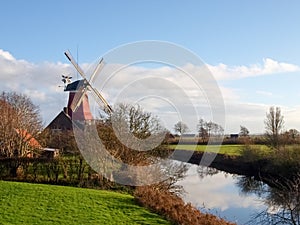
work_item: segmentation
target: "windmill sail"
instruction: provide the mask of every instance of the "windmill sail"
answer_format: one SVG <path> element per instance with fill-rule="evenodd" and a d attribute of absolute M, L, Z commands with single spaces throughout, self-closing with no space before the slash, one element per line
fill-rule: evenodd
<path fill-rule="evenodd" d="M 81 68 L 76 62 L 69 51 L 67 51 L 63 54 L 65 54 L 67 58 L 73 65 L 78 72 L 82 77 L 83 78 L 83 82 L 78 88 L 77 92 L 78 92 L 75 96 L 74 103 L 73 101 L 71 107 L 72 111 L 77 109 L 81 103 L 87 90 L 91 90 L 97 101 L 99 104 L 99 100 L 101 101 L 111 114 L 113 112 L 112 108 L 102 95 L 100 94 L 98 90 L 93 87 L 90 83 L 103 68 L 104 66 L 103 58 L 100 60 L 93 73 L 91 76 L 90 81 L 87 80 L 85 74 Z"/>

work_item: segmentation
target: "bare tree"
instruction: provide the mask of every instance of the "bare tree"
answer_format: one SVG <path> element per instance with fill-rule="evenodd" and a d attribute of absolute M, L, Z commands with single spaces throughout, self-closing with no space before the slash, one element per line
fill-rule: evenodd
<path fill-rule="evenodd" d="M 224 131 L 223 127 L 220 125 L 211 121 L 209 123 L 208 121 L 209 132 L 209 136 L 214 136 L 214 137 L 223 135 Z"/>
<path fill-rule="evenodd" d="M 240 126 L 240 130 L 239 135 L 243 137 L 248 137 L 250 132 L 249 131 L 245 126 Z"/>
<path fill-rule="evenodd" d="M 222 126 L 218 124 L 211 121 L 208 122 L 203 120 L 204 119 L 200 119 L 198 125 L 197 124 L 199 135 L 199 137 L 201 137 L 203 142 L 208 140 L 208 138 L 213 137 L 219 137 L 223 135 L 224 134 L 224 130 Z"/>
<path fill-rule="evenodd" d="M 32 102 L 27 96 L 20 94 L 14 92 L 8 93 L 3 92 L 0 96 L 0 157 L 12 158 L 10 165 L 10 175 L 13 177 L 17 176 L 17 171 L 21 164 L 19 158 L 23 157 L 32 156 L 41 146 L 37 140 L 38 136 L 42 130 L 42 122 L 39 113 L 39 109 Z"/>
<path fill-rule="evenodd" d="M 282 134 L 283 142 L 283 144 L 295 144 L 299 143 L 299 139 L 300 135 L 299 131 L 295 129 L 289 129 L 291 130 L 286 131 Z"/>
<path fill-rule="evenodd" d="M 131 183 L 132 184 L 142 182 L 162 181 L 158 185 L 166 186 L 169 189 L 173 187 L 174 181 L 182 173 L 178 166 L 179 172 L 175 170 L 175 164 L 171 174 L 178 174 L 174 177 L 170 178 L 166 171 L 170 169 L 169 163 L 166 165 L 161 164 L 163 158 L 167 157 L 171 153 L 165 145 L 163 141 L 165 140 L 164 136 L 167 134 L 166 130 L 161 126 L 159 120 L 149 112 L 144 111 L 141 107 L 123 104 L 114 106 L 114 113 L 109 117 L 97 122 L 97 131 L 103 145 L 102 147 L 97 146 L 97 142 L 93 147 L 93 138 L 82 144 L 87 147 L 87 151 L 94 151 L 89 155 L 94 156 L 91 160 L 93 160 L 94 168 L 98 167 L 102 169 L 104 174 L 108 174 L 112 171 L 111 177 L 119 182 Z M 112 160 L 111 156 L 119 162 L 117 165 Z M 155 145 L 150 145 L 158 140 L 160 141 Z"/>
<path fill-rule="evenodd" d="M 168 151 L 159 151 L 166 148 L 162 145 L 165 139 L 167 132 L 165 128 L 160 123 L 159 119 L 150 113 L 145 111 L 139 106 L 135 106 L 123 104 L 119 104 L 114 107 L 114 113 L 108 118 L 102 121 L 99 121 L 97 125 L 98 133 L 107 150 L 115 157 L 129 164 L 137 165 L 150 163 L 153 158 L 148 156 L 162 156 L 168 154 Z M 154 141 L 158 141 L 157 145 L 152 145 Z"/>
<path fill-rule="evenodd" d="M 300 132 L 298 130 L 294 129 L 290 129 L 288 132 L 290 137 L 293 139 L 295 139 L 299 138 L 300 134 Z"/>
<path fill-rule="evenodd" d="M 116 124 L 120 125 L 124 123 L 125 127 L 124 128 L 126 129 L 132 134 L 136 137 L 140 139 L 145 139 L 152 135 L 158 134 L 165 132 L 164 128 L 162 127 L 158 118 L 150 113 L 151 112 L 144 111 L 139 105 L 135 106 L 130 105 L 126 104 L 120 104 L 115 107 L 115 108 L 113 116 L 111 118 Z"/>
<path fill-rule="evenodd" d="M 59 149 L 61 155 L 80 155 L 80 152 L 77 146 L 73 131 L 71 130 L 66 130 L 52 131 L 49 129 L 45 129 L 39 136 L 39 142 L 44 146 L 55 149 Z"/>
<path fill-rule="evenodd" d="M 259 181 L 252 177 L 243 177 L 239 178 L 237 185 L 240 187 L 243 194 L 256 194 L 259 196 L 263 196 L 262 201 L 266 204 L 267 208 L 258 213 L 253 215 L 251 220 L 246 223 L 250 225 L 253 224 L 258 224 L 267 225 L 271 224 L 300 225 L 300 177 L 298 173 L 293 179 L 281 178 L 280 179 L 276 178 L 271 179 L 269 178 L 264 178 L 269 185 L 265 185 L 263 182 Z"/>
<path fill-rule="evenodd" d="M 265 122 L 266 136 L 268 142 L 271 147 L 278 149 L 280 145 L 280 135 L 281 135 L 284 123 L 283 115 L 281 114 L 281 110 L 279 107 L 273 108 L 275 107 L 270 107 L 269 111 L 266 115 L 266 118 L 264 122 Z"/>
<path fill-rule="evenodd" d="M 184 122 L 181 121 L 177 122 L 174 126 L 175 133 L 176 132 L 180 133 L 180 135 L 184 134 L 185 133 L 190 129 L 188 127 Z"/>
<path fill-rule="evenodd" d="M 24 95 L 15 93 L 16 92 L 8 93 L 3 92 L 0 97 L 0 141 L 1 145 L 0 150 L 1 155 L 5 157 L 23 157 L 34 151 L 38 144 L 35 138 L 37 138 L 42 129 L 42 124 L 40 116 L 38 107 L 34 105 L 28 97 Z"/>
<path fill-rule="evenodd" d="M 207 123 L 203 120 L 205 119 L 200 119 L 198 125 L 197 125 L 199 137 L 201 138 L 203 143 L 207 140 L 209 135 L 208 134 L 207 127 Z"/>

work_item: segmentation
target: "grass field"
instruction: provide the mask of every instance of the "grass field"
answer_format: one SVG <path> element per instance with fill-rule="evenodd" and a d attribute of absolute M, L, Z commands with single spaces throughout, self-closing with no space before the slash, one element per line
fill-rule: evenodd
<path fill-rule="evenodd" d="M 243 147 L 243 145 L 237 145 L 239 144 L 233 145 L 222 145 L 218 148 L 217 146 L 213 146 L 213 145 L 208 147 L 205 145 L 190 145 L 186 144 L 188 145 L 172 145 L 168 146 L 172 149 L 177 148 L 177 149 L 188 150 L 203 151 L 201 152 L 208 151 L 208 152 L 211 151 L 215 152 L 218 150 L 218 153 L 222 154 L 233 155 L 231 156 L 237 155 L 235 156 L 241 155 L 241 150 Z M 267 150 L 268 147 L 263 145 L 254 145 L 259 148 L 263 151 Z"/>
<path fill-rule="evenodd" d="M 16 225 L 21 224 L 28 224 L 32 225 L 36 224 L 51 225 L 59 224 L 63 225 L 80 224 L 138 224 L 171 224 L 159 216 L 150 212 L 144 208 L 136 205 L 132 196 L 109 191 L 104 191 L 78 188 L 59 186 L 23 183 L 0 181 L 0 224 L 5 225 L 12 224 Z"/>

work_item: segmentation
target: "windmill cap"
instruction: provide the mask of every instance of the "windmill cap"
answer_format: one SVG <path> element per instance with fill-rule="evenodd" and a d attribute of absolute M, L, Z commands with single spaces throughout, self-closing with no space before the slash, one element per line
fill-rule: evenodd
<path fill-rule="evenodd" d="M 71 83 L 66 86 L 65 91 L 77 91 L 81 85 L 82 86 L 84 84 L 84 80 L 79 80 L 75 81 Z"/>

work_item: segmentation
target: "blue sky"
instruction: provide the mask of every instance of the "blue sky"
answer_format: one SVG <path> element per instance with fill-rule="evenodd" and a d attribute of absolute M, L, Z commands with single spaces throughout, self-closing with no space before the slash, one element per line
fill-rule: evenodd
<path fill-rule="evenodd" d="M 298 1 L 232 1 L 179 1 L 175 3 L 171 1 L 75 1 L 35 1 L 31 0 L 26 2 L 20 1 L 7 1 L 1 3 L 1 27 L 2 31 L 1 43 L 18 58 L 24 58 L 36 62 L 50 60 L 62 60 L 57 51 L 62 51 L 66 48 L 75 49 L 79 46 L 81 59 L 87 61 L 95 59 L 98 55 L 123 43 L 147 39 L 164 40 L 174 42 L 190 49 L 195 52 L 206 61 L 211 63 L 246 64 L 255 63 L 265 57 L 274 57 L 294 63 L 299 63 L 299 46 L 297 42 L 299 35 L 299 29 L 297 25 L 299 18 L 298 12 L 300 5 Z"/>
<path fill-rule="evenodd" d="M 270 105 L 280 106 L 285 116 L 286 124 L 286 129 L 293 128 L 300 129 L 300 120 L 298 115 L 300 111 L 298 82 L 300 70 L 300 25 L 300 2 L 295 0 L 284 1 L 274 0 L 257 1 L 220 0 L 202 1 L 64 1 L 32 1 L 1 1 L 0 27 L 1 31 L 0 40 L 0 76 L 2 80 L 0 89 L 6 91 L 15 90 L 30 95 L 36 103 L 40 105 L 45 123 L 49 122 L 60 110 L 65 103 L 64 95 L 54 88 L 46 90 L 40 90 L 41 82 L 49 82 L 54 85 L 60 82 L 60 75 L 68 64 L 63 54 L 66 49 L 70 49 L 75 55 L 79 48 L 79 63 L 90 63 L 111 49 L 129 42 L 145 40 L 159 40 L 172 42 L 182 46 L 194 52 L 211 68 L 223 92 L 226 108 L 226 132 L 239 132 L 239 125 L 246 125 L 252 133 L 260 133 L 264 131 L 263 121 L 266 111 Z M 14 77 L 9 74 L 7 60 L 20 69 L 13 71 Z M 63 98 L 54 102 L 55 97 Z M 35 76 L 48 76 L 43 79 Z"/>

